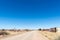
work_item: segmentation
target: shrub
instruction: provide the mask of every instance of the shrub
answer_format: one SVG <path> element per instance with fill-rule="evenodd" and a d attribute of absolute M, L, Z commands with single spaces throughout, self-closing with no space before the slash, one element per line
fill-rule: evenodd
<path fill-rule="evenodd" d="M 40 29 L 37 30 L 41 31 L 41 27 Z"/>
<path fill-rule="evenodd" d="M 0 32 L 0 35 L 9 35 L 9 33 L 7 32 Z"/>

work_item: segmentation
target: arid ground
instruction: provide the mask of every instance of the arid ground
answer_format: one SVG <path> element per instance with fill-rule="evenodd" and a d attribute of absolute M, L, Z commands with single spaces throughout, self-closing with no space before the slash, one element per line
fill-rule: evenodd
<path fill-rule="evenodd" d="M 54 40 L 54 39 L 57 35 L 56 36 L 57 33 L 45 31 L 28 31 L 30 32 L 25 32 L 20 34 L 20 33 L 17 35 L 7 37 L 3 38 L 0 39 L 1 40 Z"/>

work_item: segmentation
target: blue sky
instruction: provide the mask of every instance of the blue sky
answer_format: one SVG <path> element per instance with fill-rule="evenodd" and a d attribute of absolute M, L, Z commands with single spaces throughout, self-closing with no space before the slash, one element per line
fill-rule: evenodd
<path fill-rule="evenodd" d="M 3 28 L 8 29 L 16 27 L 14 28 L 26 29 L 24 28 L 30 29 L 43 28 L 47 28 L 56 27 L 60 27 L 60 0 L 0 0 L 0 28 L 5 29 Z"/>

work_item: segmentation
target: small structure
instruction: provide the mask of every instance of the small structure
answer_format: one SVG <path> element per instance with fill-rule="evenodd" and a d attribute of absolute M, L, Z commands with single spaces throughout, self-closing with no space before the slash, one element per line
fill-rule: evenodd
<path fill-rule="evenodd" d="M 56 32 L 57 31 L 56 28 L 57 27 L 53 28 L 50 28 L 49 31 L 52 32 Z"/>

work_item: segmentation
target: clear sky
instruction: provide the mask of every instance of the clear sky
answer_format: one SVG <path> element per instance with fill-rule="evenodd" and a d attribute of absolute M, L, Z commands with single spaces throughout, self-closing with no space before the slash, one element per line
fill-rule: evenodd
<path fill-rule="evenodd" d="M 24 28 L 30 29 L 43 28 L 47 28 L 56 27 L 60 27 L 60 0 L 0 0 L 0 29 L 5 29 L 3 28 L 8 29 L 16 27 L 14 28 L 26 29 Z"/>

